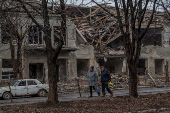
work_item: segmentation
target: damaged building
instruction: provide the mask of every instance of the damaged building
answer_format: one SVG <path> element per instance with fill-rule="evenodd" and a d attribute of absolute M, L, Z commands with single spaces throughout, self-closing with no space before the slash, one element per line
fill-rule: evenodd
<path fill-rule="evenodd" d="M 69 4 L 66 8 L 68 18 L 67 19 L 66 42 L 61 51 L 58 58 L 59 66 L 59 80 L 64 82 L 65 81 L 70 80 L 78 76 L 85 76 L 87 73 L 91 65 L 94 65 L 98 73 L 100 73 L 100 65 L 106 66 L 104 67 L 109 70 L 112 75 L 128 75 L 128 70 L 123 39 L 119 30 L 117 22 L 114 18 L 109 15 L 99 7 L 87 7 L 69 6 Z M 169 53 L 170 45 L 170 23 L 163 20 L 163 14 L 157 13 L 157 19 L 156 24 L 152 23 L 143 40 L 142 41 L 142 46 L 138 69 L 138 75 L 145 75 L 147 70 L 154 78 L 165 77 L 165 66 L 170 60 L 170 51 Z M 29 31 L 24 40 L 22 46 L 22 68 L 23 78 L 34 78 L 39 79 L 42 81 L 48 82 L 48 71 L 46 55 L 45 50 L 45 43 L 43 39 L 43 32 L 29 19 L 25 13 L 20 13 L 22 20 L 28 21 L 27 26 L 29 26 Z M 0 48 L 0 81 L 11 79 L 13 75 L 13 71 L 12 67 L 10 63 L 11 56 L 10 51 L 10 46 L 8 41 L 3 34 L 3 28 L 1 25 L 0 36 L 1 45 Z M 51 36 L 53 47 L 56 48 L 59 38 L 58 32 L 60 28 L 61 22 L 61 16 L 56 11 L 55 14 L 51 14 L 50 21 L 52 35 Z M 115 9 L 110 6 L 106 8 L 111 11 L 110 12 L 115 14 Z M 43 24 L 42 17 L 36 16 L 37 21 Z M 145 26 L 147 24 L 145 22 L 141 25 Z M 170 63 L 168 63 L 169 69 L 170 71 Z M 147 17 L 145 17 L 146 21 L 147 23 Z M 147 16 L 149 17 L 149 13 Z"/>
<path fill-rule="evenodd" d="M 94 55 L 94 48 L 93 46 L 88 44 L 84 44 L 85 40 L 86 39 L 80 36 L 82 35 L 79 31 L 74 24 L 69 20 L 71 19 L 67 19 L 66 26 L 66 36 L 65 45 L 63 46 L 58 58 L 59 66 L 59 80 L 65 82 L 69 80 L 73 79 L 78 76 L 85 76 L 87 73 L 89 69 L 90 65 L 94 65 L 95 61 L 96 61 Z M 22 12 L 20 12 L 18 18 L 23 21 L 19 21 L 21 23 L 27 24 L 23 27 L 22 31 L 24 31 L 28 30 L 27 34 L 26 34 L 22 43 L 22 78 L 26 79 L 27 78 L 33 78 L 38 79 L 47 83 L 48 83 L 48 71 L 46 53 L 46 48 L 45 43 L 43 39 L 43 33 L 32 21 L 27 15 L 26 13 Z M 13 78 L 13 69 L 11 63 L 11 56 L 9 40 L 7 40 L 7 34 L 4 33 L 4 28 L 1 24 L 0 29 L 0 46 L 0 81 L 3 81 L 8 80 Z M 51 35 L 52 44 L 53 48 L 57 47 L 60 36 L 58 32 L 60 31 L 61 21 L 61 16 L 62 15 L 58 14 L 51 13 L 50 16 Z M 35 18 L 39 23 L 39 24 L 43 25 L 43 21 L 42 16 L 41 16 L 36 15 Z M 14 43 L 18 40 L 13 40 L 14 45 L 16 49 L 18 45 Z"/>
<path fill-rule="evenodd" d="M 91 7 L 68 6 L 68 14 L 71 19 L 75 25 L 76 25 L 83 37 L 87 40 L 89 44 L 94 45 L 92 46 L 96 49 L 94 51 L 95 57 L 99 65 L 103 65 L 109 70 L 111 74 L 116 75 L 128 75 L 128 70 L 123 39 L 120 32 L 117 22 L 117 19 L 112 16 L 105 11 L 100 7 L 95 6 Z M 138 75 L 145 75 L 148 71 L 152 77 L 156 78 L 165 77 L 165 65 L 167 65 L 167 63 L 170 70 L 170 63 L 167 62 L 170 62 L 169 58 L 170 52 L 168 51 L 170 47 L 169 41 L 170 37 L 169 33 L 170 31 L 170 25 L 165 13 L 161 12 L 157 11 L 159 12 L 156 12 L 155 16 L 145 36 L 142 41 L 141 55 L 140 56 L 138 70 Z M 150 17 L 151 13 L 150 11 L 147 11 L 142 24 L 142 28 L 145 28 Z M 105 5 L 103 5 L 109 12 L 115 15 L 116 15 L 116 11 L 114 7 Z M 121 11 L 120 9 L 120 13 L 122 13 Z"/>
<path fill-rule="evenodd" d="M 73 24 L 68 20 L 67 19 L 66 43 L 63 47 L 58 58 L 59 66 L 59 76 L 60 74 L 59 80 L 62 81 L 66 81 L 70 79 L 72 79 L 78 76 L 86 75 L 87 71 L 88 73 L 89 66 L 94 64 L 94 50 L 93 46 L 89 45 L 80 44 L 79 45 L 78 40 L 84 40 L 82 39 L 78 39 L 76 38 L 81 38 L 76 36 L 76 28 L 74 24 Z M 42 81 L 45 80 L 47 83 L 48 79 L 48 72 L 46 55 L 45 50 L 45 43 L 42 37 L 43 37 L 43 33 L 30 21 L 29 25 L 30 26 L 30 31 L 25 39 L 24 39 L 22 47 L 23 48 L 22 55 L 22 68 L 23 78 L 34 78 L 38 79 Z M 0 80 L 7 80 L 11 78 L 12 78 L 13 69 L 10 63 L 11 54 L 10 53 L 10 46 L 8 41 L 4 41 L 5 36 L 4 38 L 1 34 L 1 45 L 0 52 L 1 50 L 0 59 Z M 60 23 L 61 19 L 60 15 L 53 15 L 51 20 L 50 23 L 52 30 L 52 38 L 51 36 L 53 47 L 56 48 L 57 44 L 56 45 L 57 42 L 54 35 L 56 26 L 60 26 Z M 27 18 L 25 14 L 21 14 L 21 18 L 27 20 Z M 36 17 L 38 21 L 38 18 L 40 23 L 41 21 L 40 17 Z"/>

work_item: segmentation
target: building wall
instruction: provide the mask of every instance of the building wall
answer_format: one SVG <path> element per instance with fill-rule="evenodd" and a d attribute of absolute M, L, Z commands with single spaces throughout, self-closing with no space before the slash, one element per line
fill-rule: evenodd
<path fill-rule="evenodd" d="M 165 75 L 165 71 L 164 66 L 166 65 L 166 61 L 168 61 L 169 63 L 168 62 L 169 66 L 169 70 L 170 72 L 170 50 L 169 52 L 170 48 L 169 42 L 170 36 L 170 26 L 164 25 L 164 28 L 163 26 L 161 35 L 162 41 L 162 46 L 158 46 L 150 45 L 142 47 L 141 52 L 141 57 L 140 55 L 141 60 L 143 58 L 148 60 L 148 65 L 147 69 L 150 74 L 154 77 L 164 77 Z M 159 74 L 155 74 L 155 60 L 158 59 L 163 60 L 163 66 L 162 64 L 163 73 L 158 75 Z"/>
<path fill-rule="evenodd" d="M 0 75 L 2 75 L 2 59 L 0 59 Z M 0 82 L 2 80 L 2 76 L 0 76 Z"/>
<path fill-rule="evenodd" d="M 90 65 L 93 65 L 94 63 L 94 51 L 93 53 L 94 48 L 91 46 L 84 46 L 86 47 L 81 46 L 77 47 L 76 42 L 76 31 L 74 23 L 73 25 L 68 19 L 67 22 L 67 26 L 66 24 L 67 30 L 66 35 L 68 40 L 67 40 L 66 44 L 67 44 L 66 48 L 74 48 L 74 49 L 78 48 L 78 50 L 77 51 L 67 50 L 62 50 L 58 58 L 59 59 L 66 59 L 66 64 L 67 76 L 68 80 L 72 79 L 76 77 L 77 77 L 77 59 L 89 59 L 90 61 Z M 45 82 L 48 82 L 48 69 L 46 55 L 42 50 L 45 49 L 45 44 L 44 40 L 42 44 L 28 44 L 28 37 L 25 37 L 24 41 L 23 42 L 23 46 L 27 51 L 23 51 L 22 60 L 23 74 L 23 78 L 29 78 L 29 64 L 32 63 L 43 63 L 44 65 L 45 72 L 44 73 L 46 77 L 45 78 Z M 1 47 L 0 48 L 0 80 L 1 82 L 2 74 L 2 59 L 10 59 L 11 57 L 9 46 L 9 44 L 4 44 L 0 43 Z M 58 14 L 57 16 L 50 17 L 50 23 L 52 30 L 52 34 L 51 38 L 52 40 L 52 44 L 54 44 L 54 35 L 53 30 L 54 32 L 53 26 L 60 26 L 61 24 L 61 18 Z M 27 16 L 26 14 L 21 14 L 21 17 L 22 23 L 26 23 L 27 21 L 27 26 L 23 27 L 23 31 L 24 31 L 28 28 L 25 28 L 30 25 L 35 25 Z M 43 25 L 43 22 L 41 17 L 36 17 L 36 19 L 39 23 Z M 34 49 L 40 50 L 40 52 L 34 52 L 33 53 Z M 53 45 L 54 48 L 57 46 Z"/>
<path fill-rule="evenodd" d="M 91 45 L 82 45 L 84 44 L 80 45 L 79 44 L 78 49 L 75 53 L 77 59 L 85 59 L 89 60 L 89 62 L 87 66 L 89 69 L 90 66 L 94 66 L 94 68 L 97 72 L 98 74 L 100 72 L 99 69 L 100 71 L 98 63 L 97 64 L 95 59 L 94 52 L 94 47 Z"/>
<path fill-rule="evenodd" d="M 47 77 L 48 73 L 48 70 L 46 56 L 45 54 L 38 54 L 24 53 L 23 56 L 23 60 L 22 64 L 23 70 L 23 78 L 29 78 L 29 64 L 32 63 L 40 63 L 45 64 L 43 66 L 45 69 L 45 73 L 44 73 L 46 76 L 45 81 L 49 80 L 48 79 L 48 75 Z M 42 76 L 43 78 L 43 75 Z"/>

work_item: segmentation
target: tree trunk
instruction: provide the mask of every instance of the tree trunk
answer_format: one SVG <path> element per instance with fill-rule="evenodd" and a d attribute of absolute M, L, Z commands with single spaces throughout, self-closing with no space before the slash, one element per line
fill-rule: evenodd
<path fill-rule="evenodd" d="M 17 53 L 17 73 L 19 74 L 19 78 L 22 79 L 23 79 L 22 70 L 22 53 L 20 52 L 22 52 L 21 48 L 22 50 L 21 45 L 22 47 L 22 41 L 24 40 L 20 39 L 19 38 L 18 42 L 17 46 L 18 44 Z"/>
<path fill-rule="evenodd" d="M 10 48 L 11 56 L 11 62 L 10 62 L 12 66 L 13 70 L 14 78 L 17 78 L 17 74 L 16 70 L 17 68 L 16 64 L 15 60 L 16 62 L 15 57 L 15 46 L 13 44 L 13 39 L 11 37 L 9 40 L 10 44 Z"/>
<path fill-rule="evenodd" d="M 129 96 L 132 97 L 137 98 L 138 97 L 137 86 L 137 69 L 132 68 L 134 67 L 132 64 L 128 63 L 128 66 L 130 66 L 129 71 Z"/>
<path fill-rule="evenodd" d="M 130 53 L 126 55 L 129 57 L 128 58 L 128 62 L 129 74 L 129 96 L 132 97 L 137 98 L 138 96 L 137 88 L 138 86 L 138 69 L 139 59 L 141 48 L 141 42 L 140 40 L 136 41 L 137 45 L 137 46 L 134 51 L 132 49 L 128 49 L 131 51 L 129 52 L 130 51 L 126 51 Z"/>
<path fill-rule="evenodd" d="M 166 83 L 169 82 L 169 77 L 168 66 L 168 62 L 166 61 L 165 69 L 166 77 Z"/>
<path fill-rule="evenodd" d="M 47 103 L 49 103 L 54 104 L 58 102 L 58 95 L 57 86 L 58 76 L 58 72 L 59 66 L 54 63 L 48 63 L 48 73 L 49 87 L 50 85 L 49 89 L 49 93 Z"/>

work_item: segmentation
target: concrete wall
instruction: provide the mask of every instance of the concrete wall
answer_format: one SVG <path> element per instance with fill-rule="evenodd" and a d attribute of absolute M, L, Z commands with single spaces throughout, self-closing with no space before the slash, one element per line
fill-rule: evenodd
<path fill-rule="evenodd" d="M 31 53 L 31 51 L 35 51 L 30 49 L 32 48 L 36 49 L 40 48 L 41 49 L 45 48 L 45 44 L 44 40 L 42 44 L 28 44 L 28 35 L 25 36 L 23 43 L 23 47 L 26 47 L 30 52 L 23 52 L 22 61 L 23 73 L 23 77 L 25 78 L 29 78 L 29 63 L 43 63 L 44 65 L 46 78 L 45 79 L 47 82 L 48 78 L 48 68 L 47 63 L 46 54 L 42 52 L 38 53 Z M 84 58 L 92 60 L 93 59 L 94 59 L 93 47 L 91 46 L 86 48 L 80 47 L 78 51 L 78 52 L 67 50 L 62 50 L 59 56 L 59 59 L 66 59 L 66 61 L 67 75 L 68 79 L 73 79 L 71 78 L 77 77 L 77 64 L 76 60 L 79 59 L 84 59 Z M 67 26 L 66 24 L 67 29 L 66 33 L 67 39 L 68 39 L 66 43 L 68 45 L 65 47 L 70 48 L 77 48 L 76 41 L 76 31 L 74 23 L 73 25 L 68 19 L 67 22 Z M 10 59 L 11 57 L 10 53 L 9 44 L 4 44 L 0 43 L 0 81 L 2 73 L 1 70 L 2 62 L 1 64 L 2 59 Z M 53 30 L 54 32 L 53 26 L 60 26 L 61 24 L 61 19 L 60 15 L 56 15 L 54 16 L 50 16 L 50 23 L 52 31 L 51 32 L 52 35 L 51 36 L 52 44 L 54 44 L 54 35 Z M 24 32 L 27 28 L 27 26 L 35 25 L 27 16 L 27 15 L 22 13 L 20 17 L 18 18 L 22 21 L 20 23 L 26 24 L 23 27 L 22 32 Z M 37 16 L 36 19 L 39 23 L 39 24 L 43 25 L 43 20 L 41 16 Z M 94 61 L 90 61 L 91 66 L 92 65 Z M 54 48 L 57 46 L 53 45 Z M 1 41 L 1 37 L 0 39 Z M 89 58 L 88 56 L 89 54 Z"/>
<path fill-rule="evenodd" d="M 152 46 L 145 46 L 147 47 L 142 47 L 141 51 L 141 55 L 140 58 L 143 59 L 147 59 L 148 61 L 148 65 L 147 69 L 150 74 L 154 77 L 159 77 L 163 75 L 155 75 L 155 59 L 160 59 L 164 60 L 163 66 L 164 64 L 165 65 L 166 60 L 168 60 L 170 55 L 170 50 L 169 52 L 170 47 L 166 47 Z M 164 71 L 164 65 L 163 67 L 163 74 L 165 74 Z"/>
<path fill-rule="evenodd" d="M 44 68 L 45 68 L 45 73 L 44 73 L 46 76 L 45 80 L 47 81 L 48 79 L 48 75 L 47 77 L 48 73 L 48 70 L 46 56 L 45 54 L 40 54 L 42 55 L 37 54 L 25 53 L 23 55 L 23 61 L 22 65 L 23 69 L 23 78 L 29 78 L 29 64 L 32 63 L 42 63 Z"/>
<path fill-rule="evenodd" d="M 148 65 L 147 63 L 147 69 L 152 76 L 155 77 L 161 77 L 165 76 L 165 75 L 164 71 L 165 73 L 164 67 L 166 63 L 167 60 L 169 63 L 169 72 L 170 70 L 170 50 L 169 52 L 170 48 L 169 42 L 170 40 L 170 26 L 169 24 L 165 24 L 161 33 L 162 37 L 162 46 L 155 46 L 151 45 L 142 47 L 141 49 L 141 53 L 140 58 L 143 59 L 147 59 L 148 63 L 147 61 Z M 162 59 L 163 61 L 163 68 L 162 66 L 163 71 L 163 75 L 156 75 L 155 72 L 155 59 Z"/>
<path fill-rule="evenodd" d="M 127 59 L 125 57 L 123 60 L 122 72 L 123 74 L 127 74 Z"/>
<path fill-rule="evenodd" d="M 0 82 L 2 79 L 2 59 L 0 59 Z"/>
<path fill-rule="evenodd" d="M 88 59 L 89 61 L 89 65 L 88 69 L 90 66 L 94 66 L 94 68 L 97 72 L 97 73 L 101 72 L 99 71 L 99 67 L 98 62 L 97 64 L 95 59 L 94 52 L 94 47 L 91 45 L 80 45 L 79 44 L 78 49 L 75 53 L 77 59 Z"/>

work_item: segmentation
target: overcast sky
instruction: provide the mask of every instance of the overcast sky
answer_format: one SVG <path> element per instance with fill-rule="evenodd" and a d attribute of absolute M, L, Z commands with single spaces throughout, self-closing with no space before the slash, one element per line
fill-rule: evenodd
<path fill-rule="evenodd" d="M 67 4 L 77 5 L 86 6 L 93 6 L 97 4 L 94 3 L 90 1 L 92 0 L 64 0 L 67 1 Z M 115 3 L 113 1 L 115 0 L 95 0 L 96 2 L 100 4 L 105 3 L 109 4 L 107 5 L 115 6 Z M 154 4 L 149 3 L 148 5 L 148 9 L 152 10 L 152 5 Z M 157 10 L 162 11 L 162 7 L 158 7 Z"/>
<path fill-rule="evenodd" d="M 92 2 L 90 1 L 92 0 L 67 0 L 67 4 L 81 5 L 84 6 L 82 5 L 86 6 L 90 6 L 97 5 Z M 114 3 L 112 1 L 114 0 L 94 0 L 100 4 L 101 3 Z"/>

